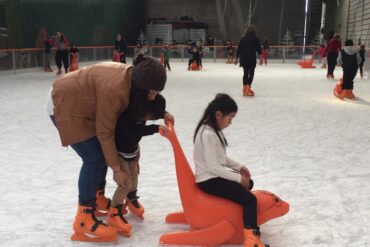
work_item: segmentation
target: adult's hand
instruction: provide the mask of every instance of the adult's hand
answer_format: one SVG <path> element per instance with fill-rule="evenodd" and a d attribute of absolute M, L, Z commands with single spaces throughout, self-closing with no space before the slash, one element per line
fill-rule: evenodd
<path fill-rule="evenodd" d="M 113 178 L 116 183 L 119 186 L 123 186 L 121 187 L 125 186 L 125 182 L 127 177 L 127 174 L 120 170 L 118 172 L 114 172 L 113 170 Z"/>
<path fill-rule="evenodd" d="M 168 112 L 165 112 L 164 117 L 165 124 L 167 121 L 168 121 L 172 123 L 174 126 L 175 119 L 174 121 L 174 116 Z"/>

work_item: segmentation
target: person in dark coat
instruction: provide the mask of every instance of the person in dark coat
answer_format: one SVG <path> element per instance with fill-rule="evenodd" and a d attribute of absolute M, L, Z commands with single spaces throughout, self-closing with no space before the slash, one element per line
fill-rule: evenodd
<path fill-rule="evenodd" d="M 361 44 L 358 52 L 360 56 L 361 60 L 361 63 L 359 65 L 360 75 L 362 79 L 363 77 L 363 66 L 365 62 L 365 55 L 366 51 L 365 46 Z"/>
<path fill-rule="evenodd" d="M 124 39 L 121 34 L 117 34 L 115 44 L 115 49 L 119 51 L 120 53 L 120 62 L 122 63 L 126 63 L 126 56 L 128 48 L 128 47 Z"/>
<path fill-rule="evenodd" d="M 236 66 L 239 62 L 241 67 L 243 67 L 244 72 L 243 79 L 243 96 L 254 96 L 254 92 L 251 89 L 251 85 L 253 81 L 254 76 L 254 72 L 256 65 L 256 52 L 259 56 L 259 64 L 262 65 L 263 63 L 261 46 L 259 38 L 256 35 L 256 29 L 254 25 L 250 25 L 246 30 L 244 37 L 242 37 L 239 43 L 236 55 L 235 64 Z"/>
<path fill-rule="evenodd" d="M 342 84 L 340 88 L 337 84 L 334 94 L 341 100 L 345 98 L 351 99 L 351 100 L 355 98 L 353 91 L 353 81 L 357 74 L 358 66 L 361 62 L 361 58 L 357 50 L 354 46 L 354 41 L 350 39 L 345 41 L 345 45 L 343 49 L 339 53 L 337 60 L 337 63 L 342 66 L 343 70 L 343 77 L 341 80 Z"/>
<path fill-rule="evenodd" d="M 68 47 L 69 43 L 65 35 L 60 32 L 57 32 L 56 36 L 55 47 L 56 45 L 55 62 L 58 68 L 57 75 L 61 75 L 63 73 L 61 72 L 62 62 L 65 70 L 65 73 L 68 73 L 69 64 L 68 51 Z"/>

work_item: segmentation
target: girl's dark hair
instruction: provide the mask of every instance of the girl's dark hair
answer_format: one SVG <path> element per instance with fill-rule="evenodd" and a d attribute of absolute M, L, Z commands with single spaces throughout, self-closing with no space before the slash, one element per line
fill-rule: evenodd
<path fill-rule="evenodd" d="M 353 40 L 349 39 L 348 38 L 345 42 L 345 46 L 353 46 L 354 44 Z"/>
<path fill-rule="evenodd" d="M 216 111 L 220 111 L 224 116 L 231 113 L 237 112 L 238 108 L 237 104 L 236 103 L 229 95 L 220 93 L 216 95 L 214 99 L 209 103 L 200 120 L 196 128 L 194 133 L 193 142 L 195 142 L 195 139 L 198 132 L 200 128 L 203 124 L 206 124 L 213 128 L 223 146 L 227 146 L 227 142 L 225 138 L 219 134 L 220 129 L 218 125 L 217 126 L 216 115 Z"/>

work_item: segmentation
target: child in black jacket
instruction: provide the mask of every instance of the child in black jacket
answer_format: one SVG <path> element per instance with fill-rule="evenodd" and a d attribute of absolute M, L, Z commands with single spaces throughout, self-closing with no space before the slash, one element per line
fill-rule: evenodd
<path fill-rule="evenodd" d="M 355 97 L 352 91 L 353 91 L 353 81 L 357 73 L 358 66 L 361 62 L 361 58 L 357 51 L 353 46 L 354 44 L 352 40 L 346 40 L 344 48 L 340 51 L 337 60 L 337 64 L 341 65 L 343 69 L 343 75 L 341 88 L 336 88 L 334 92 L 335 96 L 343 100 L 345 98 L 352 99 L 356 98 Z"/>
<path fill-rule="evenodd" d="M 127 205 L 130 212 L 143 219 L 144 209 L 138 200 L 137 191 L 139 168 L 140 148 L 139 143 L 143 136 L 153 135 L 161 130 L 167 132 L 167 126 L 152 124 L 146 126 L 146 120 L 155 120 L 163 118 L 165 114 L 166 101 L 162 95 L 158 94 L 153 101 L 150 101 L 149 110 L 148 108 L 145 116 L 138 120 L 133 119 L 133 118 L 129 111 L 125 111 L 120 115 L 116 125 L 115 136 L 115 141 L 120 161 L 120 169 L 127 175 L 125 186 L 118 186 L 112 198 L 110 211 L 108 219 L 108 223 L 109 223 L 117 228 L 119 232 L 126 236 L 131 236 L 131 225 L 123 218 L 123 214 L 127 212 L 125 206 Z"/>

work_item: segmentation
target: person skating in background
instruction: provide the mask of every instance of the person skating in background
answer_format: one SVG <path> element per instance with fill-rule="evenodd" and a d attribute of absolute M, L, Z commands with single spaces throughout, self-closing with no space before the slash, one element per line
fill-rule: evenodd
<path fill-rule="evenodd" d="M 339 38 L 339 34 L 335 34 L 333 38 L 329 41 L 327 46 L 325 52 L 327 59 L 328 66 L 327 73 L 327 78 L 330 79 L 334 79 L 334 72 L 337 61 L 338 54 L 341 49 L 341 42 Z"/>
<path fill-rule="evenodd" d="M 227 45 L 226 49 L 227 55 L 227 62 L 225 63 L 233 63 L 234 61 L 234 51 L 233 44 L 231 40 L 228 40 L 226 45 Z"/>
<path fill-rule="evenodd" d="M 343 77 L 340 83 L 336 85 L 334 92 L 335 96 L 336 96 L 342 100 L 345 98 L 354 99 L 355 97 L 353 93 L 353 81 L 357 73 L 358 66 L 361 62 L 361 58 L 357 50 L 354 46 L 353 40 L 349 39 L 345 41 L 345 46 L 340 52 L 337 59 L 337 63 L 342 66 L 343 70 Z"/>
<path fill-rule="evenodd" d="M 170 64 L 169 65 L 170 55 L 170 50 L 168 45 L 164 45 L 163 54 L 163 64 L 166 70 L 168 68 L 169 71 L 171 71 Z"/>
<path fill-rule="evenodd" d="M 72 44 L 69 51 L 70 55 L 70 66 L 69 71 L 71 72 L 79 69 L 78 60 L 78 55 L 79 51 L 77 47 L 73 44 Z"/>
<path fill-rule="evenodd" d="M 236 55 L 235 64 L 236 66 L 240 61 L 240 66 L 243 67 L 244 74 L 243 77 L 243 96 L 253 96 L 256 94 L 251 89 L 251 85 L 253 81 L 254 77 L 254 73 L 256 65 L 256 52 L 259 56 L 259 64 L 261 65 L 263 64 L 261 46 L 259 38 L 256 35 L 256 29 L 254 25 L 250 25 L 246 30 L 245 34 L 240 41 L 238 46 Z"/>
<path fill-rule="evenodd" d="M 165 114 L 166 102 L 163 96 L 158 94 L 152 102 L 151 100 L 148 109 L 139 116 L 133 117 L 131 111 L 125 111 L 119 116 L 115 132 L 115 141 L 120 161 L 120 170 L 126 175 L 125 186 L 117 186 L 112 199 L 108 221 L 111 225 L 116 226 L 123 235 L 128 236 L 131 234 L 131 226 L 122 215 L 127 212 L 126 211 L 125 207 L 128 206 L 128 210 L 135 215 L 143 219 L 144 208 L 138 199 L 137 193 L 138 185 L 140 150 L 139 143 L 142 137 L 152 135 L 159 132 L 161 130 L 165 132 L 168 131 L 166 126 L 154 124 L 150 125 L 146 125 L 146 121 L 153 120 L 163 119 Z"/>
<path fill-rule="evenodd" d="M 128 47 L 124 39 L 121 34 L 117 34 L 115 44 L 115 49 L 119 51 L 120 53 L 120 62 L 122 63 L 126 63 L 126 58 Z"/>
<path fill-rule="evenodd" d="M 54 41 L 49 37 L 51 36 L 46 36 L 45 40 L 44 41 L 44 71 L 47 72 L 53 72 L 52 68 L 51 70 L 50 62 L 51 48 L 53 47 L 54 43 Z"/>
<path fill-rule="evenodd" d="M 202 43 L 201 41 L 197 41 L 196 43 L 196 47 L 199 53 L 198 64 L 200 69 L 202 68 L 202 64 L 203 50 Z"/>
<path fill-rule="evenodd" d="M 322 64 L 321 68 L 325 68 L 327 67 L 326 64 L 326 54 L 324 53 L 326 53 L 325 49 L 326 51 L 325 45 L 321 44 L 318 49 L 314 52 L 314 55 L 318 54 L 319 56 L 319 61 L 320 65 L 322 62 Z"/>
<path fill-rule="evenodd" d="M 360 76 L 362 79 L 364 75 L 363 70 L 363 66 L 365 62 L 365 56 L 366 52 L 365 45 L 363 45 L 361 44 L 359 48 L 359 51 L 358 52 L 361 58 L 361 63 L 359 64 Z"/>
<path fill-rule="evenodd" d="M 56 46 L 55 62 L 58 68 L 57 75 L 63 74 L 62 73 L 61 68 L 63 62 L 64 70 L 65 68 L 65 73 L 68 73 L 69 64 L 68 51 L 68 41 L 64 34 L 60 33 L 62 32 L 57 32 L 56 35 L 55 47 Z"/>
<path fill-rule="evenodd" d="M 215 196 L 220 197 L 238 204 L 242 207 L 242 216 L 244 239 L 244 247 L 265 247 L 260 238 L 260 234 L 257 219 L 257 200 L 255 196 L 251 191 L 253 185 L 249 169 L 238 162 L 233 160 L 227 156 L 226 151 L 228 144 L 222 131 L 230 125 L 237 112 L 238 107 L 235 101 L 227 94 L 217 94 L 215 98 L 209 103 L 195 130 L 193 139 L 194 145 L 193 154 L 195 166 L 195 177 L 196 183 L 200 190 L 208 194 Z"/>
<path fill-rule="evenodd" d="M 269 45 L 269 41 L 267 37 L 266 36 L 262 42 L 262 54 L 263 60 L 265 65 L 267 65 L 268 53 L 270 47 Z"/>
<path fill-rule="evenodd" d="M 188 51 L 191 55 L 192 53 L 192 57 L 193 58 L 189 59 L 188 66 L 188 70 L 191 70 L 192 68 L 192 64 L 195 62 L 196 63 L 198 68 L 200 68 L 200 64 L 199 66 L 200 60 L 200 55 L 199 51 L 195 45 L 191 45 Z"/>

